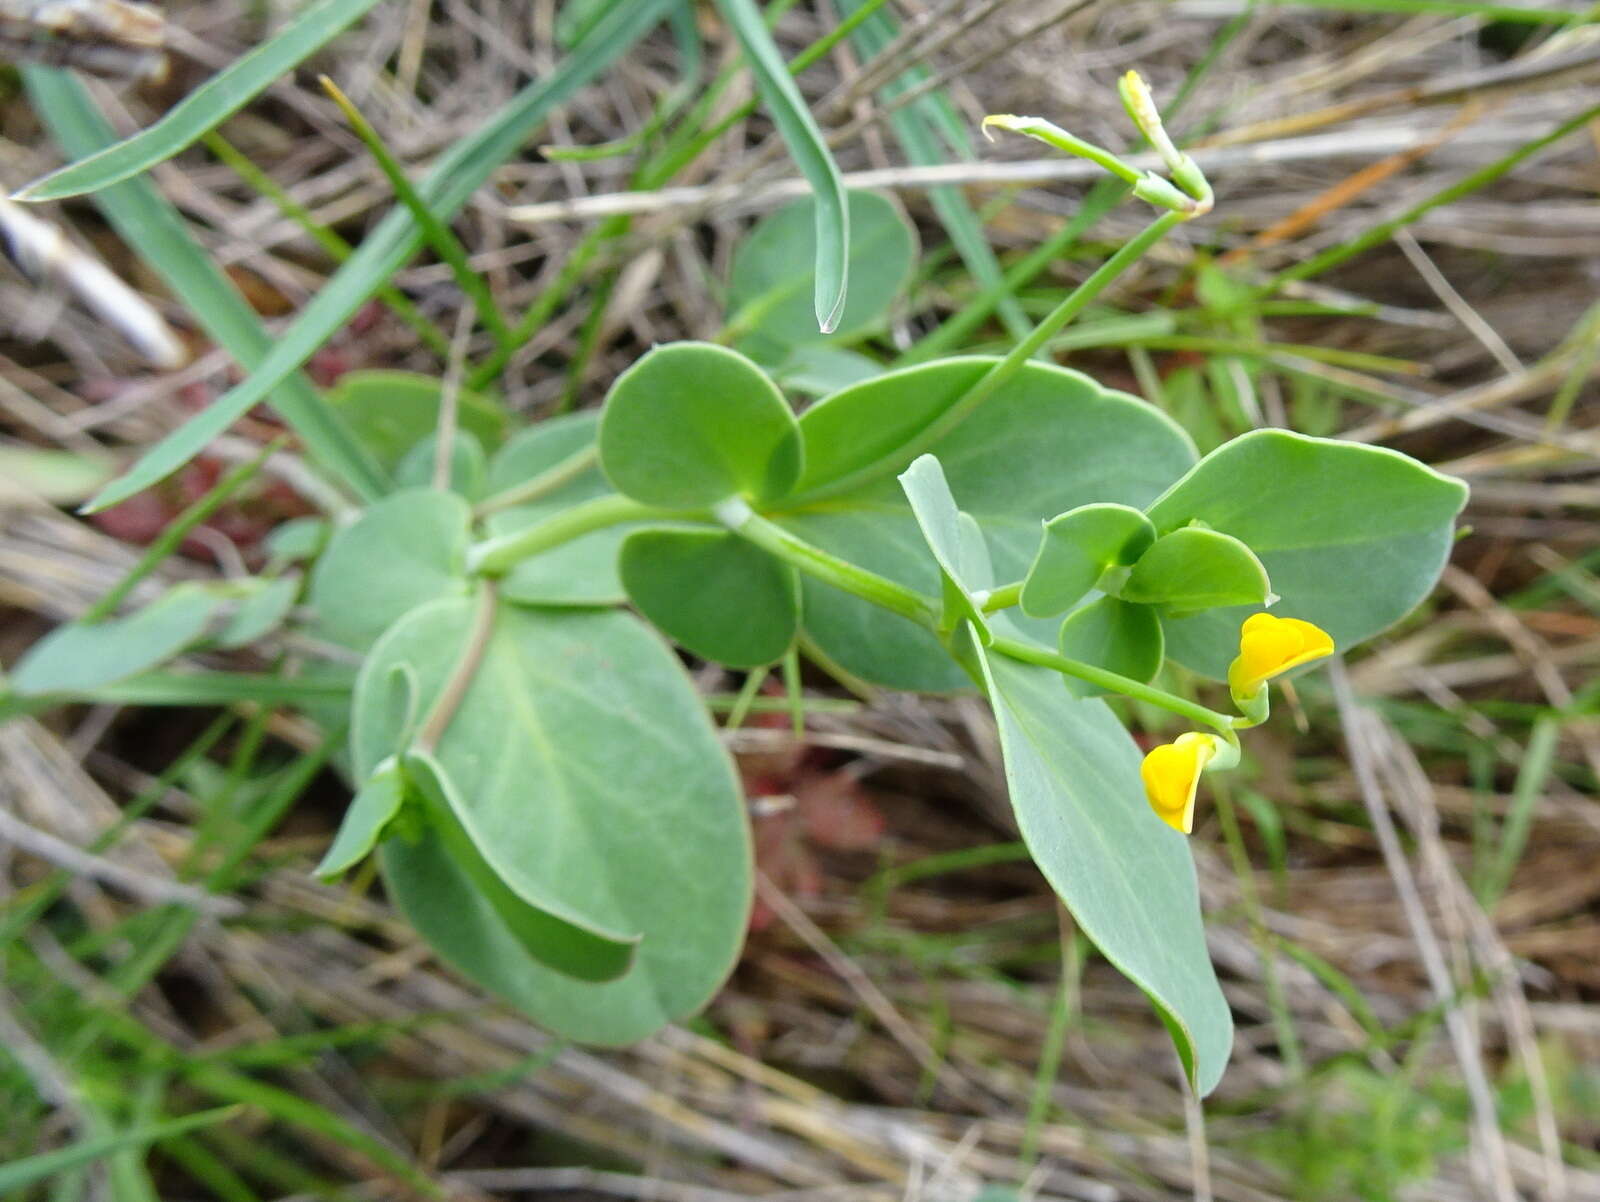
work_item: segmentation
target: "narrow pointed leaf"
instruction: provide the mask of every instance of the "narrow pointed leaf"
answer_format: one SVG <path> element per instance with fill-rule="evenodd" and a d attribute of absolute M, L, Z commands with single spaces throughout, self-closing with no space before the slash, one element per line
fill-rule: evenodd
<path fill-rule="evenodd" d="M 816 205 L 815 220 L 816 236 L 814 310 L 820 333 L 832 334 L 844 313 L 849 271 L 849 209 L 842 177 L 824 138 L 788 70 L 754 0 L 717 0 L 718 6 L 740 43 L 767 111 L 787 145 L 793 160 L 812 187 Z"/>
<path fill-rule="evenodd" d="M 23 201 L 47 201 L 85 194 L 129 178 L 177 154 L 244 107 L 261 92 L 362 17 L 379 0 L 322 0 L 299 13 L 276 33 L 199 86 L 150 127 L 49 174 L 22 189 L 14 198 Z"/>
<path fill-rule="evenodd" d="M 1185 837 L 1165 825 L 1146 802 L 1139 774 L 1140 752 L 1123 726 L 1102 702 L 1071 697 L 1056 672 L 987 652 L 970 637 L 967 645 L 978 666 L 996 715 L 1009 791 L 1022 836 L 1038 865 L 1081 929 L 1108 960 L 1148 996 L 1167 1025 L 1192 1081 L 1203 1096 L 1216 1086 L 1226 1064 L 1233 1039 L 1231 1016 L 1207 954 L 1196 875 Z"/>
<path fill-rule="evenodd" d="M 339 827 L 334 840 L 312 874 L 324 880 L 336 878 L 371 853 L 384 836 L 385 829 L 400 811 L 405 796 L 405 784 L 399 761 L 392 757 L 382 762 L 365 781 L 352 800 Z"/>
<path fill-rule="evenodd" d="M 390 211 L 328 282 L 241 383 L 148 450 L 129 472 L 100 492 L 88 507 L 91 512 L 109 507 L 166 477 L 183 465 L 275 389 L 349 319 L 419 248 L 423 240 L 411 215 L 403 207 Z M 679 0 L 637 0 L 610 8 L 553 71 L 526 86 L 499 113 L 443 154 L 417 189 L 441 220 L 449 220 L 498 166 L 515 154 L 555 107 L 598 74 L 648 31 Z"/>

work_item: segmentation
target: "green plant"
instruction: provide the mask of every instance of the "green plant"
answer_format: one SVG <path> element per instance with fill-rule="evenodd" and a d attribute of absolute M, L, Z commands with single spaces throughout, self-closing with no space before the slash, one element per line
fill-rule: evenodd
<path fill-rule="evenodd" d="M 133 616 L 67 625 L 35 648 L 9 682 L 13 707 L 173 683 L 151 671 L 183 649 L 258 635 L 290 619 L 292 564 L 310 558 L 308 632 L 361 658 L 355 679 L 309 678 L 298 702 L 331 731 L 349 730 L 346 765 L 357 794 L 320 869 L 332 877 L 375 852 L 391 896 L 444 959 L 554 1031 L 585 1042 L 625 1044 L 702 1007 L 735 963 L 746 923 L 753 874 L 742 796 L 709 714 L 661 634 L 705 659 L 754 670 L 804 655 L 840 679 L 909 690 L 980 689 L 994 706 L 1016 820 L 1032 855 L 1086 936 L 1153 1000 L 1199 1092 L 1220 1079 L 1231 1044 L 1231 1019 L 1206 953 L 1194 872 L 1185 840 L 1200 774 L 1238 761 L 1238 732 L 1266 717 L 1265 679 L 1377 634 L 1422 600 L 1443 568 L 1465 487 L 1397 453 L 1274 430 L 1251 431 L 1200 457 L 1184 431 L 1145 402 L 1033 357 L 1097 295 L 1174 227 L 1211 209 L 1211 191 L 1196 165 L 1168 141 L 1143 85 L 1131 75 L 1122 88 L 1134 121 L 1169 166 L 1169 180 L 1033 118 L 987 119 L 1101 163 L 1161 213 L 1003 356 L 943 358 L 884 373 L 819 336 L 814 312 L 841 337 L 882 319 L 915 248 L 888 202 L 867 196 L 778 214 L 754 234 L 739 263 L 724 345 L 684 341 L 655 348 L 614 381 L 602 411 L 551 418 L 493 446 L 499 427 L 428 381 L 410 383 L 438 428 L 351 435 L 398 483 L 328 537 L 301 527 L 258 582 L 182 587 Z M 1144 758 L 1105 694 L 1171 710 L 1200 728 Z M 1165 659 L 1229 684 L 1238 714 L 1223 713 L 1152 684 Z M 798 418 L 772 378 L 849 378 Z M 727 5 L 751 46 L 750 5 Z M 852 261 L 860 299 L 843 295 Z"/>

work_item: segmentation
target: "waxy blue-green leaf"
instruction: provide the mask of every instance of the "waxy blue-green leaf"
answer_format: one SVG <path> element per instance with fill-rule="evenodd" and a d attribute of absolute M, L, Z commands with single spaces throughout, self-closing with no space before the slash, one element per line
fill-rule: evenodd
<path fill-rule="evenodd" d="M 848 256 L 851 285 L 848 298 L 831 335 L 820 332 L 811 306 L 815 280 L 816 200 L 807 196 L 761 220 L 735 248 L 729 277 L 728 320 L 735 347 L 766 365 L 782 363 L 796 349 L 861 335 L 880 323 L 909 278 L 917 253 L 915 234 L 893 201 L 874 193 L 848 192 L 849 228 Z"/>
<path fill-rule="evenodd" d="M 490 514 L 486 523 L 489 535 L 497 537 L 531 527 L 578 503 L 612 491 L 595 461 L 579 462 L 572 458 L 594 450 L 600 414 L 591 410 L 549 418 L 514 435 L 490 463 L 486 491 L 492 498 L 568 465 L 563 478 L 535 499 Z M 498 583 L 501 597 L 526 604 L 598 606 L 620 604 L 627 598 L 616 568 L 621 543 L 636 526 L 627 524 L 602 528 L 518 562 Z"/>
<path fill-rule="evenodd" d="M 777 127 L 795 163 L 812 187 L 815 200 L 814 315 L 821 334 L 833 333 L 845 309 L 849 274 L 850 211 L 841 175 L 826 142 L 768 30 L 755 0 L 716 0 L 719 8 L 739 41 L 767 113 Z"/>
<path fill-rule="evenodd" d="M 437 429 L 443 386 L 440 378 L 410 372 L 383 369 L 346 372 L 325 397 L 372 454 L 388 471 L 396 470 L 406 455 Z M 495 400 L 461 387 L 456 398 L 458 428 L 475 435 L 486 449 L 496 447 L 504 440 L 507 421 L 505 413 Z"/>
<path fill-rule="evenodd" d="M 232 648 L 245 646 L 256 641 L 280 626 L 288 616 L 299 594 L 301 583 L 297 575 L 272 579 L 256 579 L 242 583 L 246 590 L 236 603 L 236 607 L 226 623 L 210 641 L 217 647 Z M 238 583 L 229 587 L 238 588 Z"/>
<path fill-rule="evenodd" d="M 417 606 L 440 597 L 465 595 L 469 585 L 464 571 L 471 515 L 466 501 L 455 494 L 428 489 L 412 489 L 387 497 L 368 508 L 353 524 L 337 532 L 312 571 L 308 600 L 316 611 L 319 630 L 330 638 L 358 648 L 367 646 L 397 619 Z"/>
<path fill-rule="evenodd" d="M 965 645 L 979 667 L 996 716 L 1011 801 L 1028 850 L 1080 928 L 1106 958 L 1151 999 L 1173 1037 L 1192 1082 L 1202 1096 L 1215 1088 L 1230 1055 L 1233 1035 L 1231 1016 L 1207 954 L 1196 876 L 1185 837 L 1164 824 L 1147 803 L 1140 777 L 1140 753 L 1129 734 L 1102 701 L 1073 698 L 1054 671 L 987 652 L 971 637 Z"/>
<path fill-rule="evenodd" d="M 177 154 L 245 106 L 252 99 L 363 16 L 378 0 L 322 0 L 301 10 L 286 25 L 185 96 L 156 123 L 138 133 L 46 175 L 16 193 L 15 200 L 47 201 L 85 194 L 129 178 Z"/>
<path fill-rule="evenodd" d="M 18 663 L 8 682 L 15 693 L 26 696 L 62 692 L 84 692 L 128 678 L 170 659 L 201 640 L 225 601 L 217 589 L 189 582 L 177 586 L 131 615 L 90 623 L 76 622 L 63 624 L 32 646 Z"/>
<path fill-rule="evenodd" d="M 801 439 L 792 410 L 767 376 L 745 356 L 707 342 L 679 342 L 654 347 L 618 378 L 605 398 L 598 436 L 601 468 L 618 491 L 642 504 L 679 509 L 702 508 L 736 495 L 757 502 L 773 501 L 788 492 L 801 471 Z"/>
<path fill-rule="evenodd" d="M 1261 606 L 1271 603 L 1268 573 L 1252 550 L 1233 536 L 1202 527 L 1183 527 L 1161 536 L 1141 554 L 1118 594 L 1128 601 L 1162 606 L 1165 611 L 1179 616 L 1222 606 Z"/>
<path fill-rule="evenodd" d="M 1164 656 L 1164 636 L 1160 619 L 1152 607 L 1103 595 L 1072 611 L 1063 621 L 1058 636 L 1058 647 L 1063 656 L 1109 670 L 1138 681 L 1150 682 L 1160 670 Z M 1102 691 L 1080 680 L 1063 676 L 1066 686 L 1075 696 L 1088 697 L 1100 695 Z"/>
<path fill-rule="evenodd" d="M 734 534 L 721 530 L 646 529 L 633 532 L 621 546 L 620 575 L 630 600 L 659 630 L 696 655 L 731 667 L 754 668 L 781 660 L 793 645 L 799 626 L 799 585 L 795 569 Z"/>
<path fill-rule="evenodd" d="M 129 472 L 103 489 L 90 504 L 92 510 L 104 509 L 156 483 L 187 462 L 281 384 L 404 265 L 423 243 L 411 214 L 399 206 L 378 224 L 257 364 L 245 380 L 147 451 Z M 527 85 L 491 118 L 444 153 L 417 188 L 442 220 L 449 220 L 498 166 L 519 151 L 550 111 L 621 55 L 680 0 L 634 0 L 610 7 L 555 69 Z M 359 485 L 350 466 L 344 475 Z M 30 73 L 29 90 L 37 90 Z"/>
<path fill-rule="evenodd" d="M 1104 389 L 1086 375 L 1047 365 L 1029 363 L 962 422 L 926 449 L 938 457 L 956 503 L 981 527 L 999 582 L 1022 579 L 1037 548 L 1042 521 L 1097 500 L 1143 507 L 1192 465 L 1195 453 L 1183 432 L 1158 411 L 1136 398 Z M 821 401 L 800 418 L 808 465 L 799 491 L 895 457 L 956 401 L 995 360 L 967 356 L 890 372 Z M 866 680 L 896 688 L 942 691 L 967 687 L 967 681 L 929 631 L 810 579 L 803 582 L 804 628 L 827 657 Z M 773 516 L 794 533 L 935 599 L 940 593 L 940 576 L 893 475 L 851 493 L 781 510 Z M 1055 626 L 1023 618 L 1018 621 L 1026 636 L 1047 647 L 1055 645 Z"/>
<path fill-rule="evenodd" d="M 858 352 L 838 347 L 815 344 L 793 348 L 782 361 L 768 367 L 773 379 L 784 389 L 815 397 L 825 396 L 874 377 L 885 370 L 880 363 Z"/>
<path fill-rule="evenodd" d="M 336 878 L 371 853 L 384 836 L 386 830 L 400 810 L 405 798 L 405 780 L 398 758 L 390 757 L 378 764 L 359 788 L 346 811 L 333 841 L 312 873 L 323 881 Z"/>
<path fill-rule="evenodd" d="M 487 461 L 483 446 L 476 437 L 466 430 L 455 430 L 451 436 L 448 490 L 476 503 L 482 497 L 486 486 Z M 437 434 L 429 434 L 404 456 L 394 471 L 396 488 L 431 487 L 435 473 L 437 452 Z"/>
<path fill-rule="evenodd" d="M 587 930 L 640 938 L 633 969 L 619 980 L 588 984 L 537 962 L 441 840 L 393 838 L 380 851 L 385 877 L 402 910 L 447 961 L 557 1033 L 586 1042 L 625 1044 L 696 1011 L 711 996 L 731 968 L 742 940 L 752 889 L 751 851 L 741 795 L 729 759 L 684 669 L 670 650 L 632 615 L 620 611 L 499 608 L 479 648 L 480 599 L 437 601 L 407 615 L 374 648 L 363 671 L 351 729 L 356 774 L 367 773 L 404 738 L 404 712 L 385 696 L 398 664 L 413 671 L 422 714 L 431 714 L 464 657 L 476 649 L 476 669 L 430 755 L 438 770 L 437 792 L 489 868 L 520 900 Z"/>
<path fill-rule="evenodd" d="M 490 910 L 497 924 L 517 942 L 520 951 L 544 968 L 580 982 L 593 984 L 618 980 L 632 970 L 639 944 L 638 936 L 617 936 L 564 918 L 531 904 L 505 881 L 472 840 L 452 802 L 452 787 L 447 770 L 431 753 L 413 750 L 405 756 L 405 768 L 423 805 L 418 822 L 398 827 L 393 842 L 405 847 L 417 842 L 439 848 Z"/>
<path fill-rule="evenodd" d="M 1039 549 L 1029 569 L 1020 596 L 1020 608 L 1029 617 L 1044 618 L 1066 612 L 1091 592 L 1109 567 L 1131 565 L 1155 539 L 1154 527 L 1141 511 L 1130 506 L 1112 503 L 1092 503 L 1056 516 L 1045 523 Z"/>
<path fill-rule="evenodd" d="M 921 534 L 942 573 L 944 605 L 941 630 L 953 631 L 960 620 L 970 621 L 986 645 L 991 640 L 988 622 L 976 594 L 992 587 L 992 565 L 977 522 L 959 510 L 937 457 L 925 454 L 914 461 L 898 479 Z"/>
<path fill-rule="evenodd" d="M 1258 555 L 1279 598 L 1272 613 L 1311 621 L 1329 633 L 1341 651 L 1378 633 L 1412 610 L 1434 588 L 1454 540 L 1454 520 L 1468 497 L 1465 485 L 1394 451 L 1342 441 L 1316 439 L 1276 429 L 1248 433 L 1211 453 L 1147 510 L 1162 533 L 1196 520 L 1240 540 Z M 1251 610 L 1240 606 L 1166 621 L 1169 656 L 1197 671 L 1221 679 L 1237 651 L 1240 624 Z"/>

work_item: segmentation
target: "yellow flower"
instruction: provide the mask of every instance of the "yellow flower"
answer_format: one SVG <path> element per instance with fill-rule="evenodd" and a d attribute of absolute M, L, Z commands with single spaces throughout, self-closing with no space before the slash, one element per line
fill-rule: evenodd
<path fill-rule="evenodd" d="M 1334 642 L 1328 634 L 1310 622 L 1291 618 L 1280 618 L 1264 612 L 1252 615 L 1242 624 L 1239 655 L 1229 667 L 1228 680 L 1232 693 L 1239 697 L 1252 697 L 1266 681 L 1297 666 L 1333 654 Z"/>
<path fill-rule="evenodd" d="M 1175 742 L 1156 746 L 1143 758 L 1141 776 L 1151 806 L 1162 820 L 1182 833 L 1189 834 L 1192 829 L 1194 808 L 1199 778 L 1203 769 L 1218 753 L 1218 739 L 1214 735 L 1191 732 L 1179 736 Z"/>

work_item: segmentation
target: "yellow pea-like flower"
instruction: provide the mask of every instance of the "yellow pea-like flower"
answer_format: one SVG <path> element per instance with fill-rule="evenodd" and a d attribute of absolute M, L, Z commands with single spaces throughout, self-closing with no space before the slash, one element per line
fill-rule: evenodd
<path fill-rule="evenodd" d="M 1151 806 L 1162 820 L 1183 834 L 1192 832 L 1194 809 L 1199 778 L 1206 765 L 1218 754 L 1219 739 L 1213 735 L 1188 731 L 1173 742 L 1156 746 L 1145 756 L 1141 765 L 1141 777 Z"/>
<path fill-rule="evenodd" d="M 1298 619 L 1282 618 L 1264 612 L 1252 615 L 1242 624 L 1239 655 L 1229 667 L 1228 680 L 1231 690 L 1236 697 L 1251 697 L 1270 679 L 1297 666 L 1332 654 L 1335 646 L 1330 635 L 1312 623 Z"/>

